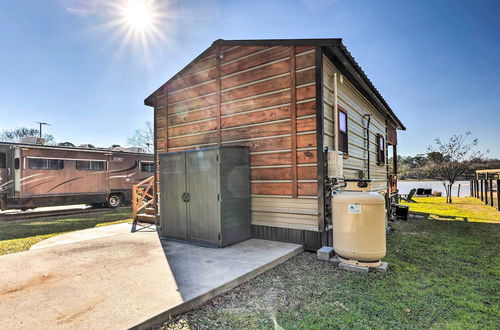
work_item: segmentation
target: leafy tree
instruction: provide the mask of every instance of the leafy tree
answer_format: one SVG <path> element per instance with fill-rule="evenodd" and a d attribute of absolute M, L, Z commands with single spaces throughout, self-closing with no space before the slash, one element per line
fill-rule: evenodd
<path fill-rule="evenodd" d="M 0 141 L 18 143 L 22 138 L 27 137 L 39 137 L 39 129 L 33 128 L 22 127 L 12 130 L 2 130 L 0 133 Z M 46 144 L 52 145 L 56 144 L 55 138 L 49 134 L 42 134 Z"/>
<path fill-rule="evenodd" d="M 128 145 L 133 146 L 141 147 L 148 152 L 151 153 L 154 151 L 154 135 L 152 123 L 149 121 L 147 121 L 142 129 L 135 130 L 134 135 L 128 139 Z"/>
<path fill-rule="evenodd" d="M 478 143 L 477 137 L 468 143 L 468 139 L 471 134 L 469 131 L 464 134 L 454 135 L 446 142 L 436 137 L 434 146 L 428 146 L 427 158 L 430 166 L 430 176 L 443 182 L 447 198 L 447 203 L 452 203 L 451 191 L 452 186 L 459 177 L 463 175 L 475 165 L 483 156 L 481 152 L 472 150 Z"/>

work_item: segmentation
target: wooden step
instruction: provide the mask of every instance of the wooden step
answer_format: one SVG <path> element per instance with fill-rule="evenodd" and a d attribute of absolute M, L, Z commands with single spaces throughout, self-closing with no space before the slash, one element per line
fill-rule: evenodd
<path fill-rule="evenodd" d="M 141 222 L 151 223 L 155 223 L 156 221 L 156 217 L 155 215 L 143 214 L 138 214 L 138 220 Z"/>
<path fill-rule="evenodd" d="M 145 213 L 149 215 L 156 215 L 156 212 L 154 208 L 153 208 L 147 207 L 149 208 L 145 208 Z"/>

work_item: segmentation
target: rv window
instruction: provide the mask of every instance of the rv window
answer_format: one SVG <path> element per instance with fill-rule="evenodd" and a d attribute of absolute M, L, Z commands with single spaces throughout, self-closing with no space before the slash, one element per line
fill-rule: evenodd
<path fill-rule="evenodd" d="M 154 172 L 154 163 L 152 162 L 140 162 L 140 168 L 142 172 Z"/>
<path fill-rule="evenodd" d="M 7 163 L 6 158 L 6 154 L 4 153 L 0 153 L 0 168 L 6 168 Z"/>
<path fill-rule="evenodd" d="M 29 161 L 29 167 L 30 169 L 41 170 L 60 170 L 64 168 L 64 162 L 63 160 L 51 159 L 46 159 L 30 158 Z"/>
<path fill-rule="evenodd" d="M 106 170 L 106 162 L 104 161 L 76 161 L 76 169 L 81 170 L 86 170 L 101 171 Z"/>
<path fill-rule="evenodd" d="M 379 134 L 375 137 L 377 137 L 377 161 L 378 165 L 384 165 L 385 163 L 385 141 L 384 137 L 380 134 Z"/>
<path fill-rule="evenodd" d="M 348 127 L 347 114 L 345 111 L 339 110 L 339 135 L 338 144 L 339 150 L 346 154 L 348 153 Z"/>

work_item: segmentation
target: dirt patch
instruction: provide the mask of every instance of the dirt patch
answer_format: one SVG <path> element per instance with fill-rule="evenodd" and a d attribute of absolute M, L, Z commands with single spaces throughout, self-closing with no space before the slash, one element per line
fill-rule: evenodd
<path fill-rule="evenodd" d="M 13 288 L 9 288 L 0 292 L 0 296 L 5 296 L 23 291 L 30 288 L 46 284 L 47 284 L 48 281 L 54 282 L 52 281 L 57 278 L 56 277 L 52 275 L 48 274 L 42 274 L 37 276 L 30 279 L 24 283 L 20 285 Z"/>
<path fill-rule="evenodd" d="M 107 297 L 103 297 L 105 298 L 102 298 L 87 304 L 81 307 L 78 311 L 74 312 L 68 316 L 66 315 L 62 315 L 57 318 L 58 324 L 70 323 L 76 320 L 77 319 L 82 317 L 99 306 L 101 303 L 107 299 Z"/>

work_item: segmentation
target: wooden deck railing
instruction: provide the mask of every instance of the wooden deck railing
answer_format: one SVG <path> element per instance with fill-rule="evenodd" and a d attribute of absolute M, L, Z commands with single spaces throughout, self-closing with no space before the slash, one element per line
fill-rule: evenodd
<path fill-rule="evenodd" d="M 156 217 L 154 211 L 154 191 L 153 193 L 154 185 L 154 176 L 152 176 L 133 186 L 132 191 L 132 201 L 133 221 L 135 225 L 139 220 L 145 222 L 152 223 L 156 223 Z"/>
<path fill-rule="evenodd" d="M 480 199 L 482 202 L 495 208 L 500 212 L 500 169 L 489 169 L 487 170 L 476 170 L 475 178 L 471 180 L 470 193 L 471 196 Z"/>

